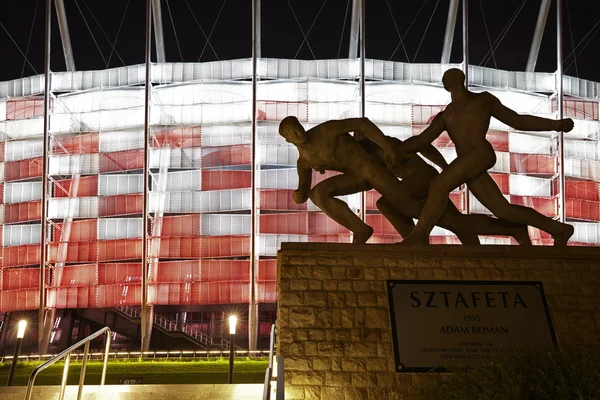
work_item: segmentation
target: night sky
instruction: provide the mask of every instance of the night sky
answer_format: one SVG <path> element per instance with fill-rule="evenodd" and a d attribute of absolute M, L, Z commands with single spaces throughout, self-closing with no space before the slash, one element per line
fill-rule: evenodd
<path fill-rule="evenodd" d="M 167 61 L 197 62 L 251 57 L 251 0 L 161 0 Z M 262 56 L 275 58 L 326 59 L 347 57 L 351 14 L 351 0 L 262 0 Z M 65 0 L 65 4 L 77 70 L 90 70 L 144 63 L 144 47 L 145 0 Z M 366 0 L 366 58 L 425 63 L 440 63 L 449 0 Z M 510 70 L 524 70 L 541 0 L 471 0 L 469 4 L 470 40 L 470 63 Z M 0 67 L 0 81 L 43 73 L 45 0 L 4 0 L 0 17 L 0 44 L 3 52 Z M 563 0 L 565 73 L 600 82 L 600 2 L 596 0 Z M 536 70 L 553 72 L 556 68 L 556 4 L 552 3 Z M 51 70 L 64 72 L 65 66 L 57 20 L 53 12 Z M 451 61 L 462 61 L 462 20 L 460 7 Z M 499 42 L 493 58 L 489 56 L 490 42 Z M 296 18 L 304 31 L 308 36 L 309 47 L 305 42 Z M 520 11 L 508 31 L 504 31 L 519 8 Z M 399 45 L 398 31 L 402 35 L 405 48 Z M 26 62 L 19 49 L 27 54 L 31 65 Z M 577 55 L 576 64 L 571 54 L 575 46 Z M 202 30 L 207 36 L 212 33 L 209 46 Z"/>

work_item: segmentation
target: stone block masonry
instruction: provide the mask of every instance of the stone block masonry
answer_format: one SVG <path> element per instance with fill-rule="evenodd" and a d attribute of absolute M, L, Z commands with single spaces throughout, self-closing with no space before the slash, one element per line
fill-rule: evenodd
<path fill-rule="evenodd" d="M 367 245 L 316 243 L 283 243 L 278 255 L 277 288 L 278 292 L 277 349 L 279 355 L 285 356 L 286 399 L 313 399 L 340 400 L 369 399 L 378 400 L 407 399 L 418 384 L 432 375 L 421 373 L 396 373 L 386 284 L 386 280 L 459 280 L 542 281 L 558 343 L 588 347 L 600 346 L 600 249 L 579 247 L 459 246 L 451 245 L 404 247 L 393 245 Z"/>

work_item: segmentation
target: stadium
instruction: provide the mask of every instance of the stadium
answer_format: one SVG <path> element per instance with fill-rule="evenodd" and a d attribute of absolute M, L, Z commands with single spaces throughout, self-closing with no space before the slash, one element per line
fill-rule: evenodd
<path fill-rule="evenodd" d="M 278 135 L 278 122 L 293 114 L 307 127 L 329 120 L 367 116 L 387 135 L 404 139 L 421 132 L 451 99 L 440 83 L 443 72 L 452 67 L 465 68 L 465 63 L 409 63 L 367 58 L 303 60 L 259 57 L 255 52 L 253 57 L 209 62 L 157 62 L 97 70 L 50 72 L 48 103 L 44 103 L 45 74 L 0 82 L 0 235 L 0 311 L 3 315 L 0 348 L 11 345 L 10 332 L 23 315 L 30 320 L 31 338 L 23 345 L 33 353 L 39 348 L 35 338 L 45 341 L 45 352 L 56 353 L 104 326 L 112 327 L 114 349 L 138 349 L 142 340 L 144 349 L 227 349 L 232 345 L 225 338 L 227 316 L 234 313 L 240 316 L 237 346 L 254 350 L 267 347 L 270 327 L 276 319 L 277 252 L 282 242 L 351 242 L 351 233 L 327 217 L 313 203 L 295 204 L 290 195 L 299 185 L 296 170 L 297 150 Z M 471 91 L 489 91 L 515 111 L 556 119 L 560 113 L 575 120 L 575 129 L 563 138 L 556 132 L 524 133 L 493 120 L 487 137 L 496 151 L 497 162 L 490 173 L 509 202 L 532 207 L 550 217 L 566 220 L 576 228 L 570 244 L 576 246 L 597 246 L 600 242 L 600 210 L 599 83 L 557 73 L 514 71 L 468 65 L 468 82 Z M 376 231 L 369 243 L 394 243 L 403 240 L 376 208 L 377 192 L 342 197 Z M 490 213 L 462 187 L 451 194 L 451 199 L 461 212 Z M 436 227 L 429 241 L 434 244 L 460 244 L 450 232 Z M 444 134 L 434 144 L 449 162 L 456 157 L 452 142 Z M 535 245 L 553 245 L 552 237 L 530 227 L 530 236 Z M 484 244 L 517 244 L 508 237 L 480 237 Z M 313 173 L 313 183 L 333 175 Z"/>

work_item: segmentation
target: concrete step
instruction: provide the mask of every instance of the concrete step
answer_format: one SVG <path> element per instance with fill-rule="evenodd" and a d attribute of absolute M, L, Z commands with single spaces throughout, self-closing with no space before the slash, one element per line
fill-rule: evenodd
<path fill-rule="evenodd" d="M 97 385 L 88 385 L 84 387 L 82 398 L 86 400 L 194 400 L 198 399 L 225 400 L 262 400 L 263 384 L 248 384 L 176 385 L 164 385 L 106 385 L 102 387 Z M 55 400 L 59 398 L 60 386 L 35 386 L 32 399 L 39 400 Z M 2 388 L 0 397 L 4 400 L 23 400 L 26 393 L 26 387 L 6 387 Z M 78 387 L 71 385 L 66 387 L 65 399 L 76 399 Z"/>

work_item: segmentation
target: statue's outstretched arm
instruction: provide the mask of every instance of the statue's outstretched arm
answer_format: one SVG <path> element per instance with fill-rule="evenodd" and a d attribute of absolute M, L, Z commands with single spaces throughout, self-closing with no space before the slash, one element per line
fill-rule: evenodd
<path fill-rule="evenodd" d="M 442 112 L 439 112 L 430 125 L 421 134 L 412 137 L 403 142 L 400 146 L 401 147 L 401 151 L 409 153 L 420 152 L 426 148 L 445 130 L 442 118 Z"/>
<path fill-rule="evenodd" d="M 421 154 L 432 162 L 438 166 L 443 170 L 449 166 L 445 159 L 442 155 L 434 146 L 430 144 L 420 151 Z"/>
<path fill-rule="evenodd" d="M 569 118 L 558 120 L 550 119 L 528 115 L 523 115 L 518 113 L 503 105 L 498 98 L 488 93 L 487 92 L 488 100 L 490 105 L 491 115 L 502 122 L 517 130 L 524 131 L 559 131 L 568 132 L 573 129 L 573 121 Z"/>

